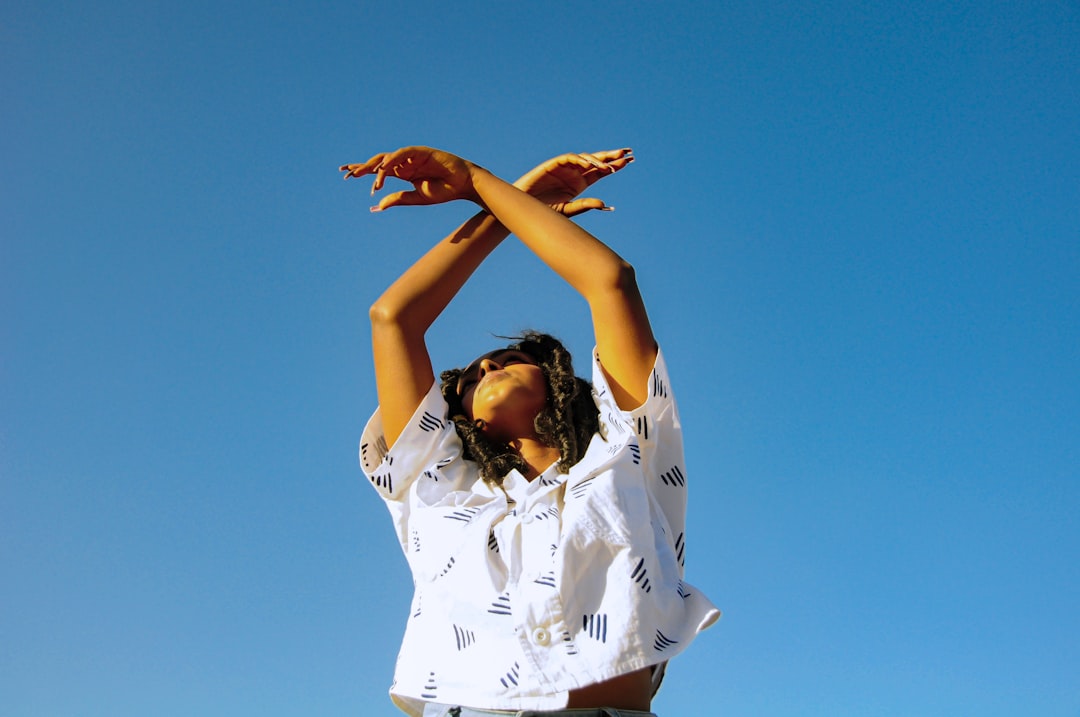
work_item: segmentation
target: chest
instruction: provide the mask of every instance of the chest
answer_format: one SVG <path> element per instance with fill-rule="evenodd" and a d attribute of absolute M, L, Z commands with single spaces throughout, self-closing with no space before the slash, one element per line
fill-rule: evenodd
<path fill-rule="evenodd" d="M 571 471 L 570 475 L 542 475 L 531 484 L 508 477 L 506 489 L 490 492 L 485 496 L 467 492 L 449 496 L 438 505 L 428 505 L 412 513 L 409 529 L 409 557 L 415 577 L 422 581 L 446 580 L 470 589 L 484 582 L 499 590 L 508 583 L 546 581 L 549 575 L 565 574 L 568 568 L 594 562 L 596 551 L 606 552 L 633 541 L 635 532 L 643 529 L 651 533 L 651 519 L 636 452 L 628 450 L 607 458 L 601 470 Z"/>

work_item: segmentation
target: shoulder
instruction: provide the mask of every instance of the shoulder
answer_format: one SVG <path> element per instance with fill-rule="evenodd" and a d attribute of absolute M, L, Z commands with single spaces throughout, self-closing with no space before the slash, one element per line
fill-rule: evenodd
<path fill-rule="evenodd" d="M 366 425 L 360 441 L 359 454 L 362 469 L 378 492 L 386 499 L 400 498 L 405 490 L 420 476 L 426 472 L 447 470 L 452 464 L 463 462 L 461 442 L 453 422 L 447 415 L 448 409 L 437 384 L 433 384 L 424 397 L 393 445 L 388 446 L 383 432 L 381 412 L 377 409 Z"/>
<path fill-rule="evenodd" d="M 633 420 L 636 416 L 660 413 L 668 404 L 673 404 L 674 398 L 671 389 L 671 381 L 666 362 L 662 349 L 658 346 L 652 368 L 647 379 L 648 384 L 643 392 L 647 399 L 639 406 L 630 410 L 621 409 L 617 405 L 602 364 L 602 359 L 595 348 L 592 355 L 592 381 L 595 400 L 602 413 L 611 410 L 623 415 L 626 419 Z"/>

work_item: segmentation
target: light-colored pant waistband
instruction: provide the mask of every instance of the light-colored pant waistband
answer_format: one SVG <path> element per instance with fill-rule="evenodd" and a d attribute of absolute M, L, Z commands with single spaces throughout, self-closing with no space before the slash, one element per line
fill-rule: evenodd
<path fill-rule="evenodd" d="M 426 703 L 422 717 L 656 717 L 655 713 L 643 711 L 608 708 L 568 708 L 552 710 L 530 710 L 510 711 L 477 709 L 459 706 L 430 703 Z"/>

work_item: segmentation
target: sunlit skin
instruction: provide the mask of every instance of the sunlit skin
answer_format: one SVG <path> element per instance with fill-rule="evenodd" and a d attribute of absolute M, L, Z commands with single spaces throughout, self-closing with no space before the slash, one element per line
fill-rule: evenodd
<path fill-rule="evenodd" d="M 457 382 L 456 390 L 470 419 L 484 421 L 489 429 L 494 430 L 497 418 L 492 412 L 509 409 L 512 413 L 532 413 L 534 417 L 543 407 L 548 396 L 542 371 L 530 355 L 519 350 L 500 349 L 479 357 L 463 370 Z M 505 384 L 504 378 L 514 378 L 510 385 L 504 385 L 500 391 L 494 391 L 495 384 Z M 508 435 L 504 439 L 518 436 Z"/>
<path fill-rule="evenodd" d="M 481 422 L 483 433 L 491 440 L 508 444 L 520 453 L 529 466 L 527 480 L 532 480 L 560 458 L 558 449 L 543 442 L 537 435 L 535 429 L 535 418 L 544 409 L 548 397 L 545 379 L 542 370 L 531 356 L 521 351 L 502 349 L 484 355 L 474 361 L 461 373 L 456 389 L 469 420 Z"/>
<path fill-rule="evenodd" d="M 601 705 L 616 709 L 648 711 L 650 707 L 652 694 L 651 677 L 651 668 L 645 668 L 607 680 L 569 691 L 567 708 L 586 708 Z"/>
<path fill-rule="evenodd" d="M 474 201 L 481 211 L 431 249 L 390 286 L 370 309 L 376 384 L 386 441 L 392 445 L 433 383 L 434 375 L 425 340 L 426 331 L 482 262 L 511 233 L 588 302 L 598 350 L 611 392 L 619 406 L 630 411 L 645 401 L 645 388 L 656 354 L 656 345 L 632 267 L 611 249 L 567 218 L 589 211 L 609 209 L 602 200 L 577 196 L 601 179 L 625 168 L 634 160 L 630 149 L 559 155 L 537 166 L 510 185 L 469 160 L 429 147 L 407 147 L 377 154 L 366 162 L 342 165 L 345 179 L 374 175 L 373 195 L 393 176 L 412 185 L 412 189 L 386 195 L 372 211 L 383 211 L 395 206 L 436 204 L 456 200 Z M 527 461 L 530 481 L 561 457 L 556 449 L 537 440 L 533 421 L 547 400 L 544 380 L 533 360 L 507 355 L 505 350 L 485 355 L 472 364 L 463 387 L 463 404 L 470 417 L 484 420 L 485 432 L 510 444 Z M 647 668 L 569 692 L 568 706 L 648 710 L 651 700 L 651 670 Z"/>

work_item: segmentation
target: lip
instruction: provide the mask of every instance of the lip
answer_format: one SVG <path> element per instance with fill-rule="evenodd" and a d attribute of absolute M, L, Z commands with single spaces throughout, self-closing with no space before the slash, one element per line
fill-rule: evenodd
<path fill-rule="evenodd" d="M 476 385 L 476 390 L 478 390 L 492 380 L 496 380 L 505 376 L 502 370 L 498 369 L 499 370 L 490 371 L 484 375 Z"/>

